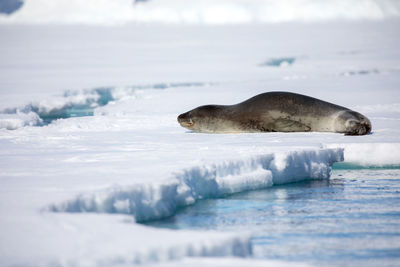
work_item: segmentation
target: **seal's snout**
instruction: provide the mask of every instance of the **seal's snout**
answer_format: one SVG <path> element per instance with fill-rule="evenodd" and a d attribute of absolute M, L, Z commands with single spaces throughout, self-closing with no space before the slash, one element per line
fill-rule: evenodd
<path fill-rule="evenodd" d="M 177 119 L 181 126 L 186 127 L 186 128 L 191 127 L 194 123 L 189 113 L 188 112 L 186 113 L 180 114 Z"/>

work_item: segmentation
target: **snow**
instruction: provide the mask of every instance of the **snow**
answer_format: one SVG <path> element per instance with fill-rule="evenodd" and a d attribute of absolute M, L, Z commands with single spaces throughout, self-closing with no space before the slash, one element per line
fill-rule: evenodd
<path fill-rule="evenodd" d="M 13 130 L 26 126 L 31 126 L 40 125 L 42 121 L 38 114 L 34 112 L 22 112 L 16 109 L 15 113 L 8 114 L 6 113 L 0 114 L 0 128 L 4 128 L 8 130 Z"/>
<path fill-rule="evenodd" d="M 77 266 L 114 266 L 140 264 L 147 264 L 161 261 L 176 260 L 188 256 L 200 257 L 205 256 L 211 257 L 222 256 L 247 256 L 252 252 L 249 243 L 249 235 L 238 236 L 233 234 L 223 234 L 216 232 L 197 232 L 165 230 L 154 229 L 136 224 L 127 217 L 95 215 L 74 215 L 64 214 L 55 216 L 51 214 L 30 217 L 25 214 L 24 218 L 29 219 L 27 224 L 18 224 L 18 228 L 14 227 L 8 229 L 8 235 L 2 234 L 1 258 L 2 266 L 6 266 L 21 263 L 28 266 Z M 7 219 L 13 221 L 14 217 L 12 213 Z M 24 234 L 29 233 L 29 238 Z"/>
<path fill-rule="evenodd" d="M 64 24 L 73 24 L 77 23 L 93 25 L 119 25 L 131 22 L 149 23 L 198 24 L 216 25 L 250 23 L 273 23 L 295 21 L 307 21 L 311 22 L 342 19 L 351 20 L 369 19 L 378 20 L 400 16 L 400 4 L 395 0 L 366 0 L 362 1 L 356 0 L 347 1 L 339 0 L 331 0 L 321 3 L 310 0 L 297 1 L 283 0 L 279 1 L 269 0 L 221 0 L 217 1 L 207 0 L 191 1 L 189 6 L 185 0 L 171 0 L 167 1 L 161 0 L 142 1 L 120 0 L 90 0 L 85 1 L 73 0 L 25 0 L 23 6 L 9 17 L 5 15 L 0 18 L 0 23 L 37 24 L 49 23 Z"/>
<path fill-rule="evenodd" d="M 192 204 L 201 199 L 307 179 L 328 179 L 332 163 L 341 161 L 366 166 L 400 165 L 399 33 L 399 21 L 387 19 L 381 21 L 325 22 L 339 15 L 325 16 L 320 23 L 299 23 L 203 26 L 197 24 L 220 24 L 210 19 L 194 20 L 196 14 L 181 18 L 182 22 L 196 25 L 131 24 L 115 27 L 63 25 L 13 25 L 52 22 L 66 23 L 91 21 L 102 25 L 107 16 L 98 21 L 85 17 L 71 18 L 68 14 L 77 2 L 72 2 L 64 17 L 55 12 L 41 17 L 50 1 L 27 1 L 20 10 L 6 18 L 2 17 L 0 52 L 0 129 L 0 265 L 19 265 L 102 266 L 158 263 L 184 265 L 226 266 L 269 263 L 247 259 L 190 259 L 186 257 L 251 257 L 250 232 L 226 233 L 202 231 L 177 231 L 145 227 L 138 222 L 172 215 L 180 207 Z M 179 126 L 175 118 L 181 113 L 203 104 L 235 104 L 262 92 L 280 90 L 305 94 L 351 108 L 368 116 L 372 122 L 373 134 L 365 136 L 345 136 L 333 133 L 203 134 L 192 133 Z M 384 18 L 398 15 L 396 1 L 365 1 L 367 8 L 360 10 L 359 18 Z M 137 4 L 134 9 L 143 8 L 147 17 L 153 17 L 154 7 L 167 8 L 157 1 Z M 200 1 L 196 12 L 213 9 L 214 2 Z M 287 19 L 281 17 L 277 21 L 303 21 L 298 12 Z M 289 64 L 264 65 L 262 63 L 290 59 Z M 255 1 L 251 9 L 255 10 L 268 2 Z M 185 12 L 186 8 L 177 2 L 175 12 Z M 243 1 L 235 1 L 234 5 L 243 13 Z M 121 21 L 131 20 L 130 14 L 121 13 Z M 264 21 L 252 14 L 248 21 Z M 42 10 L 31 11 L 46 3 Z M 285 0 L 274 5 L 288 5 Z M 238 21 L 222 21 L 229 24 Z"/>

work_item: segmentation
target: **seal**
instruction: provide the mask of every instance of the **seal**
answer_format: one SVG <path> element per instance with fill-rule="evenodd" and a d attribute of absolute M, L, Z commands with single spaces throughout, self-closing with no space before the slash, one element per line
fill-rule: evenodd
<path fill-rule="evenodd" d="M 287 92 L 267 92 L 255 96 L 243 102 L 233 105 L 209 105 L 201 106 L 180 115 L 177 119 L 180 125 L 195 132 L 212 133 L 233 133 L 256 132 L 328 132 L 343 133 L 346 135 L 364 135 L 371 132 L 371 122 L 367 117 L 353 110 L 318 99 L 309 96 Z"/>

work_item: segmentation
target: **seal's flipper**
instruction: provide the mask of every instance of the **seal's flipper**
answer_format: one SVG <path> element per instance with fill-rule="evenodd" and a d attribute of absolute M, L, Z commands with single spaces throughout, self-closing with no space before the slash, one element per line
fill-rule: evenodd
<path fill-rule="evenodd" d="M 311 127 L 305 124 L 298 121 L 293 120 L 285 118 L 279 118 L 274 121 L 275 127 L 274 126 L 275 129 L 274 130 L 281 132 L 307 132 L 311 131 Z"/>

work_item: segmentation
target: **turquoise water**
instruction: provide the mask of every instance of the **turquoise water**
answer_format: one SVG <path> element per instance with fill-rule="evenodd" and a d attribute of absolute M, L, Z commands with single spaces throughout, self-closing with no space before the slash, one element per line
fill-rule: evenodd
<path fill-rule="evenodd" d="M 332 171 L 331 180 L 316 180 L 272 187 L 268 189 L 241 193 L 217 199 L 203 200 L 194 205 L 181 209 L 175 216 L 162 220 L 146 223 L 151 226 L 178 229 L 209 229 L 223 231 L 249 231 L 253 233 L 252 243 L 254 257 L 259 258 L 307 262 L 317 265 L 354 266 L 362 264 L 368 266 L 400 266 L 400 168 L 390 168 L 361 169 L 355 168 L 345 169 L 343 164 Z"/>
<path fill-rule="evenodd" d="M 292 57 L 286 57 L 282 58 L 272 58 L 260 65 L 264 66 L 279 67 L 283 64 L 291 65 L 295 62 L 296 58 Z"/>

